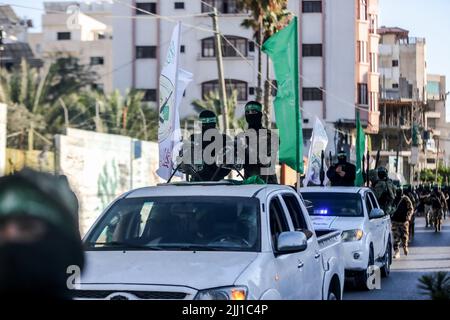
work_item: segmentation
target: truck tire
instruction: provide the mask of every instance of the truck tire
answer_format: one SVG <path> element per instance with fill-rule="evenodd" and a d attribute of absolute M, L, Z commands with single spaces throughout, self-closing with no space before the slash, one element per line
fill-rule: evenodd
<path fill-rule="evenodd" d="M 366 291 L 370 290 L 368 286 L 367 285 L 367 281 L 369 277 L 369 267 L 373 265 L 374 265 L 374 254 L 372 246 L 370 248 L 369 254 L 368 265 L 366 269 L 358 273 L 355 278 L 355 283 L 357 288 Z"/>
<path fill-rule="evenodd" d="M 338 300 L 337 296 L 336 295 L 333 291 L 331 291 L 328 293 L 328 297 L 327 300 Z"/>
<path fill-rule="evenodd" d="M 389 238 L 385 253 L 384 258 L 384 264 L 382 268 L 381 269 L 381 273 L 382 277 L 389 277 L 390 273 L 390 267 L 392 263 L 392 250 L 391 241 Z"/>

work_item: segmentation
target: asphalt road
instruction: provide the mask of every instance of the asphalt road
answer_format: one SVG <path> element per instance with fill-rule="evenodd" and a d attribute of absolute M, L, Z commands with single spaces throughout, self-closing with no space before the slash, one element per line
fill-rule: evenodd
<path fill-rule="evenodd" d="M 389 278 L 383 278 L 381 282 L 381 289 L 369 291 L 357 291 L 349 286 L 345 287 L 344 300 L 411 300 L 430 299 L 426 296 L 422 295 L 420 291 L 417 287 L 419 276 L 439 271 L 445 271 L 450 272 L 450 218 L 447 217 L 440 233 L 435 233 L 433 228 L 425 228 L 425 222 L 423 218 L 416 218 L 415 238 L 410 245 L 409 256 L 404 256 L 401 249 L 401 258 L 393 262 Z"/>

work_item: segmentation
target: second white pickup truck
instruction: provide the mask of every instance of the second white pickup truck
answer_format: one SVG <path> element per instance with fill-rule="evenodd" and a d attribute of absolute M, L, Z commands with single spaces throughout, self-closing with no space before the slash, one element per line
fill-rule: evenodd
<path fill-rule="evenodd" d="M 344 282 L 344 263 L 340 232 L 326 232 L 318 238 L 302 200 L 293 188 L 277 185 L 234 185 L 229 182 L 220 183 L 180 184 L 163 185 L 135 190 L 123 195 L 108 207 L 85 237 L 87 267 L 81 278 L 81 284 L 73 293 L 77 299 L 104 299 L 108 300 L 159 299 L 237 300 L 248 299 L 342 299 Z"/>

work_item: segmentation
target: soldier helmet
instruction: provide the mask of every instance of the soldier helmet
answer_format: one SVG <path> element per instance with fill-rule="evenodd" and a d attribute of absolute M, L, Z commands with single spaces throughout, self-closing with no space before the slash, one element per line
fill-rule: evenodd
<path fill-rule="evenodd" d="M 379 167 L 377 170 L 379 180 L 380 179 L 387 179 L 388 177 L 388 172 L 386 168 L 384 167 Z"/>

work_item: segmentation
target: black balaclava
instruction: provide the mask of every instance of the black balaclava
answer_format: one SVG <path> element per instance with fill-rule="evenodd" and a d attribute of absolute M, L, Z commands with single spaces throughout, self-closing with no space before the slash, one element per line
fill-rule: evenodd
<path fill-rule="evenodd" d="M 252 129 L 257 130 L 262 128 L 262 106 L 259 102 L 253 101 L 246 103 L 245 110 L 245 117 L 248 124 L 249 129 Z"/>
<path fill-rule="evenodd" d="M 205 110 L 200 113 L 199 118 L 202 128 L 202 133 L 204 134 L 207 130 L 211 129 L 215 129 L 217 124 L 217 118 L 214 112 L 207 110 Z"/>
<path fill-rule="evenodd" d="M 16 174 L 0 178 L 0 227 L 2 231 L 0 235 L 0 296 L 11 296 L 64 299 L 69 298 L 67 284 L 68 275 L 66 270 L 70 266 L 78 266 L 81 272 L 84 265 L 84 255 L 77 222 L 78 216 L 76 198 L 67 183 L 54 176 L 26 169 Z M 19 235 L 13 237 L 3 232 L 12 226 L 20 229 Z"/>
<path fill-rule="evenodd" d="M 69 289 L 67 285 L 67 281 L 70 274 L 66 273 L 70 266 L 78 266 L 82 271 L 84 260 L 81 242 L 68 236 L 56 227 L 44 222 L 45 229 L 44 234 L 37 239 L 30 241 L 23 242 L 19 241 L 11 241 L 0 244 L 0 296 L 5 296 L 40 299 L 70 299 Z M 1 221 L 0 224 L 11 223 L 17 223 L 20 218 L 16 216 L 9 221 Z M 22 223 L 26 223 L 26 219 L 30 219 L 30 217 L 25 215 L 21 217 Z"/>
<path fill-rule="evenodd" d="M 347 157 L 345 152 L 339 152 L 338 155 L 338 164 L 346 164 L 347 162 Z"/>

